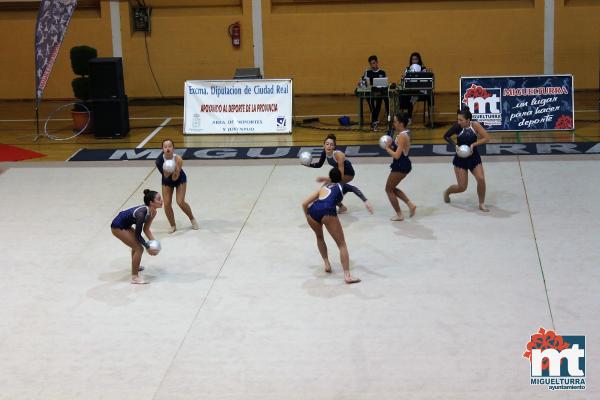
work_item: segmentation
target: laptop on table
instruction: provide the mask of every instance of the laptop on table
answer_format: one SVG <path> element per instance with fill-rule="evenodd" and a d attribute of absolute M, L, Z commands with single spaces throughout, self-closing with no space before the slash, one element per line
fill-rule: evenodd
<path fill-rule="evenodd" d="M 371 86 L 378 88 L 387 88 L 388 86 L 388 77 L 382 77 L 378 78 L 373 78 L 373 85 Z"/>

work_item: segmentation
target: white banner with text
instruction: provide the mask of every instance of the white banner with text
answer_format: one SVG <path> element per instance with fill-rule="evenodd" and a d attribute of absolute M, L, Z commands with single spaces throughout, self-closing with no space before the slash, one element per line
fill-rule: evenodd
<path fill-rule="evenodd" d="M 235 134 L 292 133 L 292 81 L 288 79 L 262 79 L 260 80 L 220 80 L 216 81 L 198 80 L 185 82 L 184 103 L 184 117 L 183 130 L 184 134 Z"/>

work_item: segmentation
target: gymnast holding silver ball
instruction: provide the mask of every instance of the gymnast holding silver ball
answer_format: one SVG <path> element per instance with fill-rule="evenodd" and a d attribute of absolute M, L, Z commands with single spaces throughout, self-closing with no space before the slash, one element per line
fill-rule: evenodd
<path fill-rule="evenodd" d="M 472 121 L 472 114 L 468 107 L 464 107 L 457 111 L 457 122 L 444 134 L 444 139 L 456 149 L 456 154 L 453 160 L 454 170 L 458 184 L 449 186 L 444 192 L 443 197 L 445 202 L 450 203 L 450 194 L 461 193 L 466 190 L 468 183 L 468 171 L 471 171 L 477 182 L 477 191 L 479 202 L 479 209 L 484 212 L 489 212 L 485 205 L 485 200 L 486 186 L 484 172 L 481 158 L 479 153 L 477 147 L 488 142 L 491 137 L 479 122 Z M 456 144 L 452 139 L 453 134 L 458 138 Z"/>

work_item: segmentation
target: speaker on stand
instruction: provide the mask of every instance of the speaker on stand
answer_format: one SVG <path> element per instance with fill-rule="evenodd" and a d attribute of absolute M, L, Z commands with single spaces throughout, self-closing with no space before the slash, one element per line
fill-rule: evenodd
<path fill-rule="evenodd" d="M 128 100 L 125 94 L 122 62 L 122 58 L 95 58 L 89 61 L 90 79 L 90 101 L 94 124 L 94 133 L 96 138 L 121 138 L 127 135 L 130 129 L 129 125 Z"/>

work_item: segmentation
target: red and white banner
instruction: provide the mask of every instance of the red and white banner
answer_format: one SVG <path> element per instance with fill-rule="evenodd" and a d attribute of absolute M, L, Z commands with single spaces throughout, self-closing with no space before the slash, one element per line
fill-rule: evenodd
<path fill-rule="evenodd" d="M 65 34 L 72 16 L 77 4 L 77 0 L 41 0 L 36 24 L 35 43 L 36 92 L 36 107 L 38 106 L 50 75 L 53 66 L 57 57 Z"/>
<path fill-rule="evenodd" d="M 267 133 L 292 133 L 292 81 L 288 79 L 263 79 L 257 80 L 192 81 L 185 81 L 184 106 L 184 134 L 244 134 Z"/>

